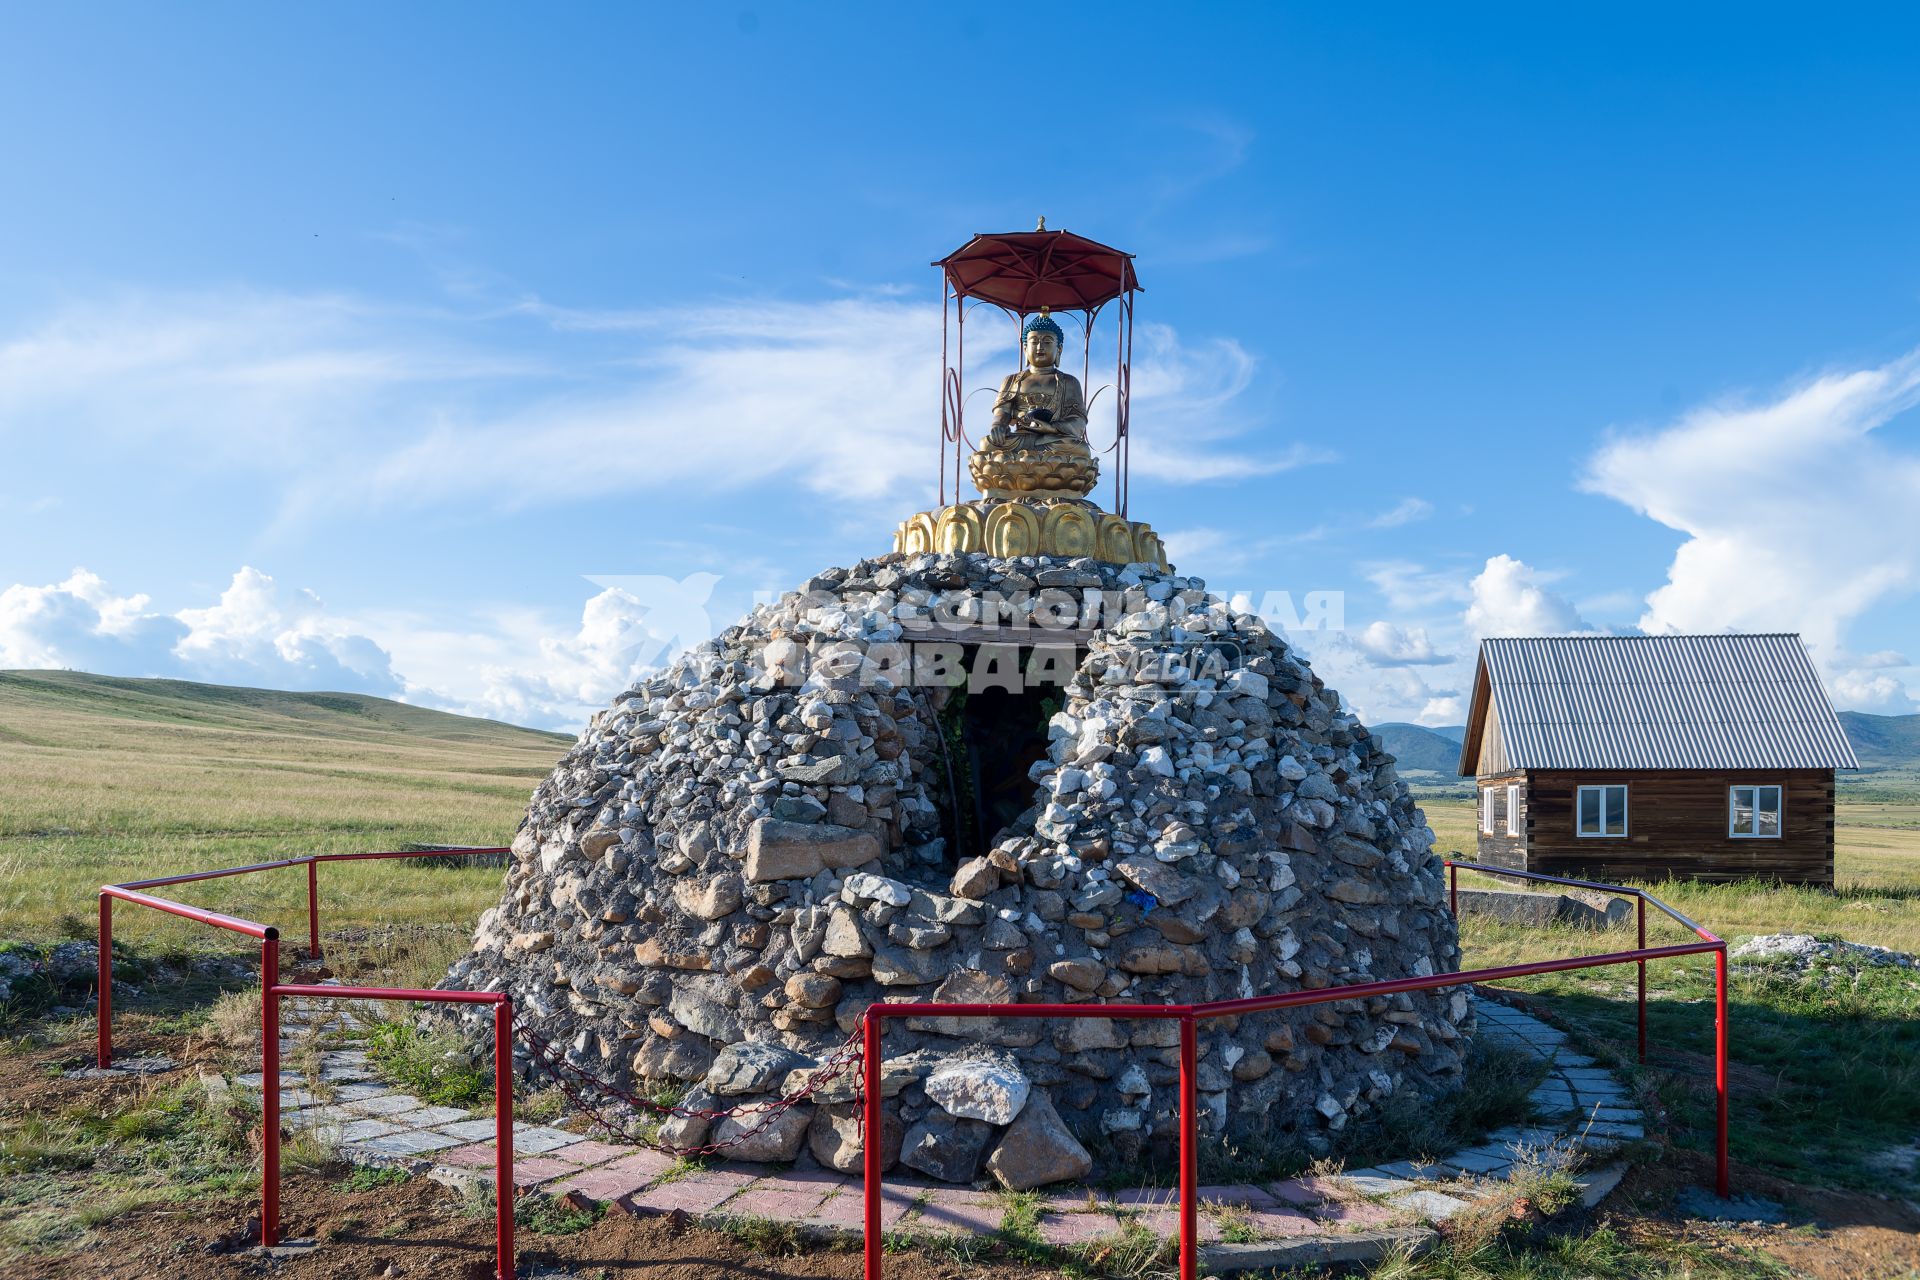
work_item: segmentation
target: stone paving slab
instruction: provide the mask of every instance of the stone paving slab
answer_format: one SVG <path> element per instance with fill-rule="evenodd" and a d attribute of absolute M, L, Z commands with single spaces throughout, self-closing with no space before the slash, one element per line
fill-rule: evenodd
<path fill-rule="evenodd" d="M 1039 1235 L 1044 1242 L 1055 1247 L 1066 1247 L 1090 1242 L 1103 1236 L 1119 1234 L 1121 1222 L 1110 1214 L 1087 1212 L 1062 1214 L 1047 1213 L 1042 1216 L 1038 1227 Z"/>
<path fill-rule="evenodd" d="M 684 1178 L 646 1189 L 644 1195 L 632 1197 L 625 1203 L 631 1212 L 642 1214 L 663 1214 L 678 1210 L 694 1215 L 706 1215 L 714 1212 L 741 1190 L 739 1186 L 722 1182 L 698 1181 L 691 1178 Z"/>
<path fill-rule="evenodd" d="M 906 1229 L 913 1232 L 943 1234 L 987 1234 L 999 1230 L 1004 1218 L 1005 1207 L 998 1197 L 965 1190 L 940 1189 L 928 1193 L 917 1212 L 906 1224 Z"/>
<path fill-rule="evenodd" d="M 808 1187 L 787 1184 L 772 1186 L 756 1184 L 726 1203 L 726 1212 L 741 1216 L 785 1220 L 802 1219 L 810 1216 L 821 1208 L 831 1193 L 830 1189 L 822 1186 Z"/>
<path fill-rule="evenodd" d="M 1133 1220 L 1139 1225 L 1159 1236 L 1170 1239 L 1178 1239 L 1181 1227 L 1181 1215 L 1177 1207 L 1168 1209 L 1156 1209 L 1140 1214 Z M 1196 1220 L 1201 1243 L 1210 1243 L 1220 1240 L 1220 1228 L 1215 1220 L 1204 1215 L 1198 1215 Z"/>
<path fill-rule="evenodd" d="M 544 1126 L 525 1126 L 515 1125 L 512 1145 L 516 1157 L 523 1155 L 537 1155 L 555 1151 L 583 1140 L 583 1136 L 558 1129 Z"/>
<path fill-rule="evenodd" d="M 466 1120 L 450 1124 L 443 1124 L 436 1126 L 439 1132 L 469 1141 L 491 1140 L 495 1138 L 497 1129 L 495 1118 L 490 1117 L 483 1119 Z"/>
<path fill-rule="evenodd" d="M 398 1113 L 388 1113 L 382 1117 L 408 1127 L 425 1129 L 452 1122 L 459 1122 L 470 1114 L 461 1108 L 441 1106 L 425 1106 Z"/>
<path fill-rule="evenodd" d="M 458 1139 L 434 1133 L 430 1131 L 408 1130 L 366 1140 L 356 1145 L 375 1154 L 391 1156 L 423 1155 L 459 1144 Z"/>

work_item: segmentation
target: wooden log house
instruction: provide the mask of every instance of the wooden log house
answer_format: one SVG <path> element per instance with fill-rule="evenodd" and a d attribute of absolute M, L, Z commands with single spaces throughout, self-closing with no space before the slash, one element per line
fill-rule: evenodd
<path fill-rule="evenodd" d="M 1612 881 L 1761 879 L 1833 886 L 1835 770 L 1860 766 L 1799 636 L 1790 634 L 1497 638 L 1481 642 L 1459 771 L 1478 780 L 1478 860 L 1517 869 Z"/>

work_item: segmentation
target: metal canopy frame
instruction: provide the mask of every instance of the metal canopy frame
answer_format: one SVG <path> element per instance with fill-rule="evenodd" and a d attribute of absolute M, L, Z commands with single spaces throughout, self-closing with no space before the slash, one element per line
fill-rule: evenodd
<path fill-rule="evenodd" d="M 1129 505 L 1131 362 L 1135 293 L 1141 290 L 1132 255 L 1067 231 L 1045 229 L 1043 220 L 1039 230 L 976 235 L 952 254 L 934 263 L 943 273 L 943 302 L 939 505 L 960 502 L 966 454 L 973 445 L 965 430 L 964 339 L 967 312 L 975 305 L 993 305 L 1013 318 L 1018 338 L 1029 316 L 1045 309 L 1078 318 L 1083 336 L 1083 388 L 1090 379 L 1091 337 L 1099 315 L 1111 303 L 1116 303 L 1115 441 L 1104 451 L 1114 456 L 1114 511 L 1125 518 Z M 949 449 L 953 457 L 953 485 L 949 499 L 947 467 Z M 1089 409 L 1097 394 L 1087 394 Z"/>

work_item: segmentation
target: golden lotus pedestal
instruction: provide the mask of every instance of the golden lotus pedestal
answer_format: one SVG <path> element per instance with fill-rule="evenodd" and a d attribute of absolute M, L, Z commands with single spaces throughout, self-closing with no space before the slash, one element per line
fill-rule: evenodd
<path fill-rule="evenodd" d="M 1170 571 L 1160 536 L 1147 525 L 1110 513 L 1083 499 L 1034 497 L 1023 499 L 983 499 L 916 514 L 899 525 L 895 535 L 895 551 L 908 554 L 943 552 L 981 552 L 1003 558 L 1042 556 L 1063 558 L 1088 557 L 1116 564 L 1143 563 Z"/>

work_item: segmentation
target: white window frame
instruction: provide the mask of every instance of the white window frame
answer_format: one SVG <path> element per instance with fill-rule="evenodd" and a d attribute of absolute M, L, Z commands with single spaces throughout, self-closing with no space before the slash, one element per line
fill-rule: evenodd
<path fill-rule="evenodd" d="M 1784 831 L 1785 787 L 1779 784 L 1739 784 L 1729 786 L 1727 821 L 1729 839 L 1782 839 Z M 1748 791 L 1754 793 L 1750 807 L 1753 815 L 1751 829 L 1744 831 L 1737 829 L 1734 824 L 1737 792 Z M 1776 828 L 1771 834 L 1759 830 L 1761 812 L 1760 793 L 1767 791 L 1776 792 L 1774 811 L 1777 816 Z"/>
<path fill-rule="evenodd" d="M 1480 804 L 1479 827 L 1481 835 L 1493 835 L 1495 831 L 1493 816 L 1493 787 L 1484 786 L 1479 789 Z"/>
<path fill-rule="evenodd" d="M 1519 815 L 1520 808 L 1519 799 L 1520 789 L 1518 783 L 1509 783 L 1506 789 L 1507 812 L 1506 817 L 1506 836 L 1517 837 L 1521 834 Z"/>
<path fill-rule="evenodd" d="M 1628 784 L 1585 784 L 1577 786 L 1574 814 L 1576 839 L 1623 839 L 1629 836 L 1630 799 Z M 1590 791 L 1600 792 L 1600 832 L 1588 832 L 1582 829 L 1583 795 Z M 1609 792 L 1620 792 L 1619 832 L 1609 830 L 1614 815 L 1609 802 Z"/>

